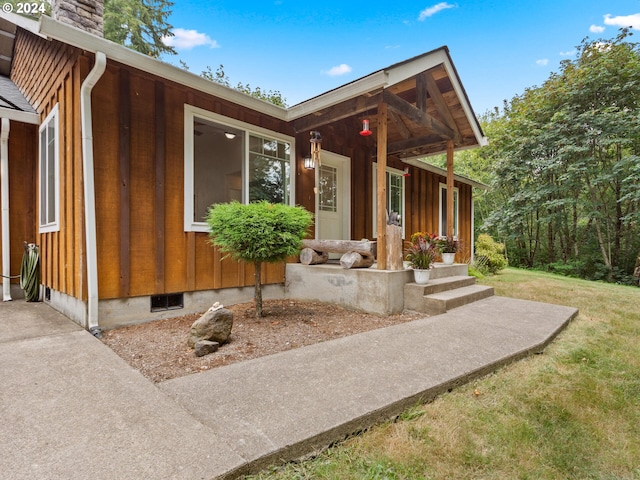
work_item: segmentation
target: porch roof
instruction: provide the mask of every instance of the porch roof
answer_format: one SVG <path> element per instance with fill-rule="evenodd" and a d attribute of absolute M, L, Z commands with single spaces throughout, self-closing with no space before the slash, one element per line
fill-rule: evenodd
<path fill-rule="evenodd" d="M 359 131 L 362 119 L 369 118 L 371 130 L 377 129 L 377 112 L 380 104 L 385 102 L 389 111 L 387 130 L 387 155 L 403 159 L 430 155 L 445 152 L 448 140 L 453 140 L 455 149 L 463 149 L 486 145 L 486 140 L 452 61 L 447 46 L 437 49 L 396 64 L 294 106 L 288 110 L 296 131 L 312 130 L 338 122 L 346 123 L 350 131 Z"/>

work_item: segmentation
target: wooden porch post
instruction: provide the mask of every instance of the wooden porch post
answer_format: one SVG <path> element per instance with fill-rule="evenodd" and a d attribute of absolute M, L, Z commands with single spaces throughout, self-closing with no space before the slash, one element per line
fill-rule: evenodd
<path fill-rule="evenodd" d="M 388 116 L 387 105 L 383 100 L 378 104 L 377 141 L 377 268 L 381 270 L 386 270 L 387 266 L 387 249 L 386 226 L 387 221 L 386 216 L 386 178 L 387 156 L 387 118 Z"/>
<path fill-rule="evenodd" d="M 454 233 L 454 159 L 454 141 L 451 139 L 447 141 L 447 159 L 446 163 L 447 167 L 447 211 L 447 228 L 446 235 L 449 237 L 453 237 Z"/>

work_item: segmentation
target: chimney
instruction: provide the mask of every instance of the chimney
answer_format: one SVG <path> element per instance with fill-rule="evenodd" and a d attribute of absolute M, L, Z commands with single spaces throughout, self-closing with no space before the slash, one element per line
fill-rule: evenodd
<path fill-rule="evenodd" d="M 86 31 L 98 36 L 103 37 L 103 0 L 53 0 L 52 5 L 52 17 L 54 19 Z"/>

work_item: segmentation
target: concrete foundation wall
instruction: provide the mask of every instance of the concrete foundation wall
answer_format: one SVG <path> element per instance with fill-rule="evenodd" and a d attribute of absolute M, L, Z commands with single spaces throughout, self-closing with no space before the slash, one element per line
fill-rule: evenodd
<path fill-rule="evenodd" d="M 119 299 L 99 300 L 99 327 L 104 330 L 137 324 L 195 313 L 203 312 L 210 308 L 215 302 L 219 302 L 223 305 L 230 305 L 252 301 L 254 297 L 254 286 L 249 287 L 190 292 L 184 292 L 184 307 L 180 308 L 151 312 L 151 296 L 145 296 Z M 53 290 L 50 290 L 50 299 L 46 303 L 70 318 L 84 328 L 86 328 L 87 307 L 85 302 Z M 285 288 L 283 284 L 263 285 L 263 299 L 280 299 L 285 298 Z"/>
<path fill-rule="evenodd" d="M 388 270 L 378 270 L 374 268 L 360 269 L 345 269 L 335 264 L 328 264 L 307 266 L 300 264 L 286 264 L 286 294 L 288 298 L 319 301 L 333 303 L 346 307 L 379 314 L 392 314 L 401 313 L 404 309 L 403 287 L 405 283 L 413 281 L 413 272 L 409 270 L 392 271 Z"/>
<path fill-rule="evenodd" d="M 82 327 L 87 329 L 87 304 L 79 299 L 57 291 L 49 289 L 49 300 L 42 292 L 41 297 L 48 304 L 56 310 L 68 317 Z"/>

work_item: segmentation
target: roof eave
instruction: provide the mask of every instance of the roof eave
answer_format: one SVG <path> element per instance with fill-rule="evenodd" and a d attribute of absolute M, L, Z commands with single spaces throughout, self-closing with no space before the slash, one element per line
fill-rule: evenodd
<path fill-rule="evenodd" d="M 447 171 L 441 168 L 423 161 L 418 158 L 403 158 L 402 162 L 433 173 L 446 177 L 447 175 Z M 454 174 L 454 179 L 459 182 L 477 188 L 488 190 L 490 187 L 480 182 L 473 180 L 461 175 Z"/>
<path fill-rule="evenodd" d="M 20 111 L 4 107 L 0 107 L 0 118 L 7 118 L 13 121 L 29 124 L 40 125 L 40 116 L 35 113 Z"/>

